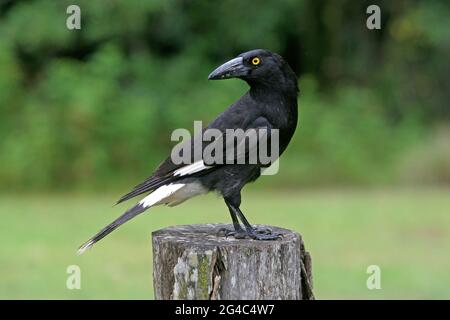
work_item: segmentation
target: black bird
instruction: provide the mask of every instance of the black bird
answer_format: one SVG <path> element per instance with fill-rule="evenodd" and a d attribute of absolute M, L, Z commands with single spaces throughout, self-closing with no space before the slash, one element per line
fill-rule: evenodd
<path fill-rule="evenodd" d="M 255 164 L 207 164 L 202 160 L 189 164 L 175 164 L 169 156 L 156 170 L 153 175 L 137 186 L 130 192 L 122 197 L 117 204 L 144 193 L 148 195 L 139 202 L 81 246 L 78 252 L 81 253 L 124 223 L 153 206 L 164 204 L 172 206 L 180 203 L 194 196 L 212 191 L 216 191 L 223 197 L 231 215 L 234 230 L 227 233 L 237 238 L 248 237 L 258 240 L 275 240 L 280 236 L 268 230 L 258 230 L 249 223 L 240 209 L 241 199 L 241 190 L 246 184 L 255 180 L 260 176 L 261 170 L 265 165 L 259 162 Z M 227 129 L 278 129 L 279 137 L 279 154 L 281 155 L 289 143 L 296 129 L 298 114 L 297 98 L 298 94 L 297 77 L 287 63 L 280 55 L 262 49 L 258 49 L 243 53 L 220 66 L 209 75 L 208 79 L 213 80 L 236 78 L 246 81 L 250 87 L 249 91 L 217 117 L 207 128 L 219 129 L 225 136 Z M 238 218 L 243 223 L 244 229 L 240 224 Z"/>

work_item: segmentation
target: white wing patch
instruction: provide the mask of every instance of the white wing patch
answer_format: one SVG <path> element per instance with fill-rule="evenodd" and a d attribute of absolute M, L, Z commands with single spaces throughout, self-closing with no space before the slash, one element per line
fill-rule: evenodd
<path fill-rule="evenodd" d="M 203 160 L 199 160 L 201 161 L 194 162 L 194 163 L 181 168 L 175 171 L 174 174 L 176 176 L 181 176 L 193 174 L 206 169 L 211 168 L 211 166 L 208 166 L 204 164 Z"/>
<path fill-rule="evenodd" d="M 160 204 L 166 203 L 165 200 L 166 200 L 177 191 L 186 185 L 181 183 L 180 183 L 178 184 L 171 184 L 162 186 L 157 189 L 146 197 L 142 199 L 139 203 L 145 207 L 148 207 Z"/>
<path fill-rule="evenodd" d="M 142 205 L 146 208 L 157 205 L 163 204 L 167 204 L 173 206 L 181 203 L 188 199 L 201 194 L 207 193 L 207 189 L 197 182 L 185 184 L 182 183 L 165 185 L 160 187 L 139 202 Z"/>
<path fill-rule="evenodd" d="M 182 188 L 176 191 L 170 198 L 170 202 L 167 202 L 168 205 L 172 207 L 177 205 L 195 196 L 207 193 L 208 191 L 201 183 L 197 182 L 192 182 L 187 184 Z"/>

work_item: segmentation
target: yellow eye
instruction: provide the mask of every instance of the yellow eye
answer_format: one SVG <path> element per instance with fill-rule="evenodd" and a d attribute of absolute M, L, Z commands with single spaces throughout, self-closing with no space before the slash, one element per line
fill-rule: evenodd
<path fill-rule="evenodd" d="M 251 61 L 254 66 L 255 64 L 255 66 L 260 64 L 260 59 L 258 57 L 254 57 Z"/>

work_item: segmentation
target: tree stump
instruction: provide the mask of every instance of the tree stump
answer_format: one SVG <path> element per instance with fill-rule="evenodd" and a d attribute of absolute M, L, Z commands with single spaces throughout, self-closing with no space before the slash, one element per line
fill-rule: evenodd
<path fill-rule="evenodd" d="M 232 225 L 220 224 L 208 224 L 204 225 L 187 225 L 170 227 L 159 230 L 152 233 L 153 251 L 153 278 L 155 298 L 159 300 L 174 299 L 202 300 L 207 299 L 253 299 L 257 300 L 272 299 L 314 299 L 312 288 L 311 257 L 305 249 L 301 236 L 296 232 L 272 226 L 257 226 L 263 228 L 269 228 L 278 233 L 282 233 L 282 239 L 273 241 L 258 241 L 250 239 L 236 239 L 232 237 L 219 236 L 219 230 L 224 227 L 232 229 Z"/>

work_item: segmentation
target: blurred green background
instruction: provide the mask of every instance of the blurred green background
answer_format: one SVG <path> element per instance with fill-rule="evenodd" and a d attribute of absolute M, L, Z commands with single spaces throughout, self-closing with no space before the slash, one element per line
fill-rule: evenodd
<path fill-rule="evenodd" d="M 282 54 L 300 78 L 299 125 L 291 145 L 281 159 L 278 175 L 264 177 L 244 191 L 244 209 L 251 222 L 277 225 L 300 231 L 312 256 L 315 289 L 317 298 L 450 298 L 450 23 L 449 1 L 352 1 L 348 0 L 210 1 L 131 0 L 127 1 L 5 0 L 0 1 L 0 180 L 0 298 L 152 298 L 150 232 L 168 225 L 228 221 L 228 213 L 221 200 L 211 195 L 195 199 L 175 209 L 157 208 L 122 227 L 82 257 L 74 256 L 77 246 L 126 209 L 126 205 L 111 207 L 116 199 L 150 174 L 171 150 L 170 134 L 174 128 L 193 128 L 193 119 L 208 122 L 247 90 L 246 84 L 237 80 L 209 82 L 205 78 L 216 66 L 242 52 L 262 47 Z M 66 289 L 67 265 L 80 265 L 82 272 L 82 290 Z M 382 269 L 382 290 L 367 290 L 367 266 L 375 264 Z M 66 7 L 77 3 L 81 9 L 81 30 L 66 29 Z M 381 30 L 366 29 L 366 7 L 377 3 L 381 9 Z"/>

